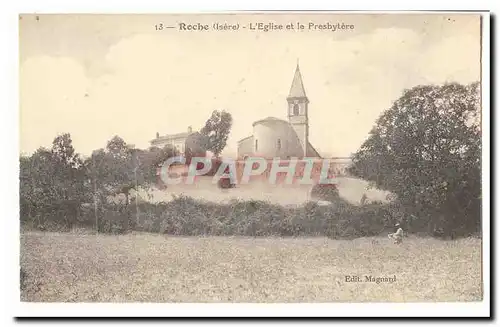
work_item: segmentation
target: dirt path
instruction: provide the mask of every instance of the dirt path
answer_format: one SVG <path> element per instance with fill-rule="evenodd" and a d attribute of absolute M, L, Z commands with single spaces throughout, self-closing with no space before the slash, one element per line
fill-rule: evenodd
<path fill-rule="evenodd" d="M 201 199 L 213 202 L 227 202 L 232 199 L 269 201 L 273 203 L 284 205 L 300 205 L 308 201 L 312 200 L 310 194 L 312 187 L 311 185 L 272 185 L 268 183 L 255 182 L 250 184 L 241 184 L 231 189 L 220 190 L 210 177 L 202 177 L 195 184 L 189 185 L 184 184 L 174 185 L 169 185 L 167 190 L 154 189 L 149 191 L 141 191 L 140 196 L 144 199 L 154 202 L 165 201 L 170 201 L 174 196 L 183 194 L 197 199 Z M 353 204 L 358 204 L 363 195 L 366 194 L 369 200 L 385 201 L 388 193 L 379 190 L 367 189 L 368 183 L 362 180 L 351 178 L 338 178 L 339 195 Z"/>

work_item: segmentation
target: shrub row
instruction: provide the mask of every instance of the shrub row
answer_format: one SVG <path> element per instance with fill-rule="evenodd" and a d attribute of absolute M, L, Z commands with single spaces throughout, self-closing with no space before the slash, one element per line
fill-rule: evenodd
<path fill-rule="evenodd" d="M 90 226 L 97 221 L 99 232 L 104 233 L 121 234 L 132 230 L 186 236 L 205 235 L 278 236 L 326 236 L 338 239 L 352 238 L 377 235 L 386 229 L 394 226 L 395 218 L 393 204 L 369 204 L 361 206 L 354 206 L 342 200 L 338 199 L 329 205 L 319 205 L 313 201 L 298 207 L 286 207 L 262 201 L 239 201 L 235 200 L 226 204 L 222 204 L 200 201 L 189 197 L 181 196 L 169 202 L 155 203 L 141 202 L 127 206 L 116 204 L 107 204 L 98 208 L 97 217 L 94 208 L 83 209 L 79 220 L 83 225 Z"/>

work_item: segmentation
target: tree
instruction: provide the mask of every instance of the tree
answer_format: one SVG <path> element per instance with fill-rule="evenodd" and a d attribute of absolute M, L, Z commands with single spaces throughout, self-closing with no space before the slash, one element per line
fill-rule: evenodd
<path fill-rule="evenodd" d="M 141 185 L 150 185 L 158 182 L 158 169 L 170 158 L 175 156 L 179 154 L 175 148 L 171 145 L 166 145 L 162 148 L 156 147 L 151 147 L 147 150 L 139 150 L 136 152 L 138 156 L 139 160 L 138 171 L 138 183 Z"/>
<path fill-rule="evenodd" d="M 135 188 L 135 169 L 137 169 L 138 163 L 137 156 L 135 150 L 130 146 L 119 136 L 115 136 L 107 143 L 104 155 L 104 161 L 102 165 L 102 170 L 104 181 L 108 189 L 111 189 L 114 194 L 125 194 L 125 204 L 128 206 L 130 191 Z"/>
<path fill-rule="evenodd" d="M 161 149 L 156 147 L 152 147 L 147 150 L 138 149 L 130 146 L 119 136 L 114 136 L 107 144 L 106 149 L 101 149 L 93 152 L 92 156 L 86 161 L 86 166 L 93 180 L 93 184 L 98 193 L 99 197 L 103 200 L 108 196 L 118 194 L 124 194 L 125 198 L 125 203 L 129 205 L 130 191 L 142 186 L 150 185 L 158 181 L 157 170 L 167 159 L 177 154 L 174 148 L 168 145 Z"/>
<path fill-rule="evenodd" d="M 87 175 L 89 183 L 87 184 L 89 192 L 93 194 L 93 201 L 96 205 L 96 201 L 105 202 L 107 197 L 110 192 L 110 188 L 108 187 L 109 171 L 112 166 L 111 162 L 112 160 L 111 156 L 107 153 L 102 148 L 93 151 L 90 157 L 84 161 L 84 165 Z"/>
<path fill-rule="evenodd" d="M 69 133 L 58 135 L 53 141 L 51 151 L 52 163 L 54 166 L 56 172 L 53 176 L 53 182 L 59 184 L 59 189 L 61 193 L 59 197 L 61 200 L 68 201 L 76 201 L 79 203 L 82 199 L 83 195 L 83 185 L 85 177 L 85 173 L 83 169 L 83 162 L 73 146 L 71 136 Z"/>
<path fill-rule="evenodd" d="M 41 211 L 43 207 L 46 207 L 56 199 L 58 195 L 56 190 L 53 186 L 55 171 L 52 161 L 52 155 L 50 150 L 44 148 L 40 148 L 30 156 L 20 156 L 20 211 L 21 221 L 27 221 L 35 218 Z"/>
<path fill-rule="evenodd" d="M 479 87 L 478 83 L 465 86 L 454 83 L 441 86 L 418 86 L 406 91 L 392 106 L 380 116 L 365 142 L 353 157 L 353 164 L 350 169 L 351 174 L 373 182 L 378 188 L 390 191 L 397 195 L 398 200 L 421 220 L 417 224 L 425 225 L 430 232 L 439 229 L 449 236 L 477 231 L 480 226 L 481 184 L 480 163 L 481 151 L 480 108 Z"/>
<path fill-rule="evenodd" d="M 76 153 L 72 143 L 71 135 L 69 133 L 65 133 L 58 136 L 54 139 L 52 143 L 52 147 L 51 151 L 54 156 L 58 162 L 67 167 L 75 168 L 79 167 L 82 163 L 78 154 Z"/>
<path fill-rule="evenodd" d="M 208 147 L 208 136 L 202 135 L 199 131 L 188 136 L 185 143 L 185 152 L 186 164 L 189 165 L 191 161 L 191 158 L 196 157 L 205 157 Z"/>
<path fill-rule="evenodd" d="M 232 125 L 232 115 L 224 110 L 220 111 L 216 110 L 213 111 L 211 116 L 206 122 L 205 126 L 201 129 L 200 134 L 205 137 L 207 141 L 206 150 L 213 152 L 215 156 L 219 156 L 222 151 L 225 147 L 229 136 Z"/>
<path fill-rule="evenodd" d="M 54 139 L 51 149 L 40 148 L 30 156 L 20 156 L 20 207 L 21 221 L 33 223 L 34 227 L 45 228 L 45 222 L 55 222 L 58 227 L 71 227 L 80 215 L 81 204 L 93 202 L 96 218 L 98 214 L 99 203 L 105 203 L 110 195 L 124 194 L 128 205 L 131 190 L 146 185 L 154 183 L 158 180 L 157 169 L 165 161 L 176 154 L 175 150 L 169 145 L 162 149 L 156 148 L 151 148 L 147 150 L 137 149 L 128 145 L 122 138 L 115 136 L 107 144 L 106 148 L 95 150 L 90 157 L 83 160 L 73 147 L 70 134 L 61 134 Z"/>
<path fill-rule="evenodd" d="M 106 147 L 106 151 L 110 154 L 116 159 L 125 159 L 129 156 L 130 152 L 130 148 L 124 140 L 120 137 L 116 135 L 112 138 L 112 139 L 108 141 Z"/>
<path fill-rule="evenodd" d="M 30 219 L 36 219 L 36 226 L 43 226 L 45 221 L 51 220 L 67 228 L 72 226 L 78 217 L 81 203 L 86 200 L 86 193 L 84 189 L 85 175 L 81 159 L 73 147 L 70 134 L 61 134 L 54 139 L 51 149 L 39 148 L 32 156 L 20 156 L 20 188 L 21 220 L 26 221 Z"/>

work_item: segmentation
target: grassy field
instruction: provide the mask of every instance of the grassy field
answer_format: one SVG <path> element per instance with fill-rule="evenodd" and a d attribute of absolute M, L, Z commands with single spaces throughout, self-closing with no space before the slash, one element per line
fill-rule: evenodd
<path fill-rule="evenodd" d="M 21 301 L 50 302 L 321 302 L 452 301 L 481 301 L 481 242 L 478 238 L 453 241 L 443 241 L 410 237 L 400 246 L 392 244 L 385 238 L 367 238 L 350 241 L 340 241 L 323 238 L 288 238 L 174 237 L 146 234 L 133 234 L 116 236 L 63 234 L 32 232 L 21 235 L 21 266 L 26 273 L 24 289 L 21 293 Z M 368 282 L 365 276 L 382 277 L 396 277 L 396 281 Z M 360 276 L 361 282 L 346 282 L 346 276 Z"/>

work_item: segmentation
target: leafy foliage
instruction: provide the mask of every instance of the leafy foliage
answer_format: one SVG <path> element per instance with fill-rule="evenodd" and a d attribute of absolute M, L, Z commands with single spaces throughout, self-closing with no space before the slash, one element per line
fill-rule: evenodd
<path fill-rule="evenodd" d="M 85 189 L 85 173 L 83 169 L 83 163 L 73 148 L 70 134 L 63 134 L 56 137 L 50 150 L 42 148 L 38 149 L 31 157 L 20 157 L 20 199 L 21 221 L 28 219 L 36 226 L 43 226 L 48 217 L 64 228 L 70 228 L 79 214 L 79 204 L 87 199 Z"/>
<path fill-rule="evenodd" d="M 162 148 L 155 147 L 151 147 L 145 151 L 141 150 L 137 150 L 137 157 L 139 160 L 139 184 L 142 185 L 155 184 L 158 180 L 157 169 L 161 167 L 165 161 L 166 161 L 170 158 L 178 155 L 177 151 L 172 145 L 167 145 Z"/>
<path fill-rule="evenodd" d="M 214 153 L 215 156 L 219 156 L 222 151 L 225 147 L 229 136 L 232 125 L 232 118 L 231 114 L 223 110 L 222 111 L 214 110 L 211 116 L 206 122 L 205 126 L 201 129 L 200 134 L 206 138 L 206 149 Z"/>
<path fill-rule="evenodd" d="M 136 149 L 128 145 L 124 140 L 117 136 L 113 137 L 107 144 L 106 148 L 94 151 L 89 158 L 82 160 L 73 147 L 70 134 L 62 134 L 55 138 L 51 149 L 40 148 L 32 156 L 20 156 L 20 192 L 21 222 L 35 228 L 43 229 L 55 227 L 65 229 L 71 228 L 77 223 L 81 223 L 82 209 L 85 204 L 94 203 L 93 216 L 99 216 L 100 207 L 108 203 L 108 198 L 120 194 L 124 194 L 126 198 L 125 205 L 129 203 L 130 190 L 157 182 L 156 168 L 164 161 L 175 154 L 175 150 L 171 147 L 160 148 L 151 148 L 147 150 Z M 96 219 L 88 220 L 94 223 Z"/>
<path fill-rule="evenodd" d="M 205 157 L 207 151 L 209 147 L 209 140 L 207 136 L 203 135 L 199 132 L 195 132 L 188 136 L 185 143 L 185 152 L 186 164 L 190 165 L 191 158 L 196 157 Z"/>
<path fill-rule="evenodd" d="M 338 198 L 333 204 L 326 206 L 320 206 L 312 201 L 296 208 L 288 208 L 278 205 L 262 201 L 243 201 L 235 200 L 226 204 L 212 203 L 198 200 L 184 196 L 180 196 L 167 203 L 155 203 L 139 202 L 137 209 L 132 206 L 127 207 L 114 204 L 108 204 L 99 209 L 99 232 L 118 234 L 126 232 L 131 226 L 128 217 L 136 214 L 138 218 L 134 223 L 133 228 L 140 231 L 188 236 L 207 235 L 221 236 L 226 235 L 257 236 L 325 236 L 337 239 L 349 239 L 366 236 L 374 236 L 386 231 L 393 231 L 395 212 L 399 209 L 391 204 L 371 204 L 364 206 L 355 206 Z M 93 214 L 89 212 L 89 219 L 93 218 Z"/>
<path fill-rule="evenodd" d="M 92 156 L 88 158 L 85 165 L 90 176 L 92 177 L 95 188 L 101 192 L 101 197 L 119 194 L 124 194 L 126 198 L 126 205 L 129 201 L 130 191 L 138 187 L 153 184 L 157 181 L 157 170 L 165 160 L 177 154 L 175 150 L 172 146 L 167 146 L 162 149 L 156 147 L 152 147 L 147 150 L 137 149 L 128 145 L 124 140 L 115 135 L 108 143 L 105 149 L 101 149 L 93 152 Z"/>
<path fill-rule="evenodd" d="M 318 186 L 313 189 L 313 196 L 333 202 L 325 207 L 311 202 L 296 208 L 287 208 L 260 201 L 237 201 L 227 204 L 208 203 L 184 197 L 180 197 L 168 203 L 155 204 L 136 201 L 137 205 L 129 206 L 131 190 L 154 184 L 157 180 L 157 170 L 165 160 L 178 154 L 173 147 L 141 149 L 134 148 L 117 136 L 84 160 L 76 153 L 69 133 L 56 136 L 50 149 L 39 148 L 32 156 L 20 156 L 20 189 L 21 223 L 38 229 L 69 228 L 80 222 L 98 228 L 99 232 L 123 233 L 132 229 L 180 235 L 216 235 L 279 236 L 322 235 L 334 238 L 349 238 L 376 235 L 394 226 L 395 221 L 403 222 L 405 231 L 416 232 L 440 232 L 445 235 L 464 235 L 479 231 L 481 210 L 481 178 L 480 169 L 481 143 L 479 83 L 469 85 L 419 86 L 407 91 L 379 118 L 368 139 L 354 156 L 351 173 L 395 194 L 397 199 L 389 204 L 363 202 L 360 206 L 352 205 L 340 199 L 337 188 Z M 232 124 L 231 115 L 224 111 L 214 111 L 202 131 L 191 135 L 186 142 L 186 151 L 190 156 L 204 154 L 208 149 L 218 156 L 225 147 Z M 108 199 L 118 194 L 125 194 L 125 203 L 113 203 Z"/>
<path fill-rule="evenodd" d="M 369 137 L 353 157 L 353 165 L 350 170 L 352 174 L 372 182 L 379 188 L 393 192 L 404 205 L 410 209 L 412 215 L 418 217 L 417 226 L 427 225 L 429 232 L 440 230 L 443 234 L 451 236 L 476 231 L 480 227 L 481 179 L 480 168 L 481 144 L 479 83 L 469 85 L 449 84 L 442 86 L 418 86 L 406 91 L 391 107 L 380 116 Z"/>

